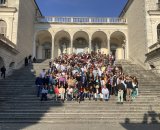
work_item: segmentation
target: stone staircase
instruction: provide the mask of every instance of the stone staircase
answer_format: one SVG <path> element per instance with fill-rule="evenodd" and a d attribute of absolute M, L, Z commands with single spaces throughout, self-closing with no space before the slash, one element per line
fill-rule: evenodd
<path fill-rule="evenodd" d="M 97 101 L 93 101 L 86 100 L 80 103 L 74 101 L 62 103 L 63 102 L 53 100 L 40 102 L 39 98 L 36 97 L 34 83 L 35 79 L 35 75 L 38 75 L 41 70 L 48 67 L 48 61 L 44 61 L 43 63 L 34 63 L 33 66 L 29 66 L 16 71 L 13 75 L 4 80 L 0 80 L 0 123 L 48 123 L 57 124 L 72 123 L 70 124 L 79 123 L 88 123 L 86 124 L 95 123 L 160 123 L 160 81 L 158 77 L 157 77 L 149 71 L 147 71 L 140 67 L 134 64 L 132 64 L 126 61 L 118 63 L 116 64 L 122 64 L 124 71 L 129 74 L 138 76 L 140 82 L 139 95 L 136 100 L 131 103 L 125 103 L 122 105 L 116 104 L 117 98 L 113 96 L 111 98 L 108 102 Z M 35 73 L 32 71 L 35 70 Z M 148 79 L 152 78 L 152 80 Z"/>

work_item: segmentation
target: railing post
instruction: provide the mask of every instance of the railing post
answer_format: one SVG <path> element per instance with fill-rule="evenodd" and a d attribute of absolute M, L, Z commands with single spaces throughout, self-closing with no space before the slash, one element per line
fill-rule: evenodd
<path fill-rule="evenodd" d="M 89 18 L 89 23 L 92 23 L 91 18 Z"/>
<path fill-rule="evenodd" d="M 73 23 L 73 17 L 71 17 L 71 23 Z"/>
<path fill-rule="evenodd" d="M 55 17 L 52 17 L 52 22 L 55 22 Z"/>

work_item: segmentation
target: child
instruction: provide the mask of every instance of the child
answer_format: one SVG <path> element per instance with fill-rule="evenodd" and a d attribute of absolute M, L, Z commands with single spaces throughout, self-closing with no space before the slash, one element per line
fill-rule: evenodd
<path fill-rule="evenodd" d="M 50 85 L 47 96 L 48 99 L 53 99 L 53 95 L 54 91 L 53 92 L 53 87 Z"/>
<path fill-rule="evenodd" d="M 63 103 L 64 101 L 65 90 L 62 85 L 61 88 L 59 90 L 60 96 Z"/>
<path fill-rule="evenodd" d="M 59 92 L 59 91 L 58 84 L 56 87 L 55 85 L 54 92 L 56 96 L 56 102 L 58 100 Z"/>

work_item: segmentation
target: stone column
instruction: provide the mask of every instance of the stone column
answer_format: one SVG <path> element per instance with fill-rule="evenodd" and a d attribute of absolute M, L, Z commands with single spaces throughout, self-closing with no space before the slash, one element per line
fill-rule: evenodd
<path fill-rule="evenodd" d="M 89 36 L 89 53 L 91 53 L 92 49 L 92 38 L 93 37 Z"/>
<path fill-rule="evenodd" d="M 70 49 L 69 54 L 72 54 L 73 52 L 73 35 L 71 35 L 70 44 Z"/>
<path fill-rule="evenodd" d="M 32 52 L 33 50 L 32 54 L 32 58 L 36 57 L 36 36 L 35 34 L 33 41 L 33 49 Z"/>
<path fill-rule="evenodd" d="M 125 59 L 129 59 L 129 55 L 127 54 L 129 54 L 128 43 L 128 39 L 125 39 Z"/>
<path fill-rule="evenodd" d="M 52 36 L 52 44 L 51 55 L 51 59 L 54 59 L 54 36 Z"/>
<path fill-rule="evenodd" d="M 108 53 L 109 55 L 111 51 L 110 46 L 110 38 L 108 38 L 108 43 L 107 41 L 108 47 Z"/>

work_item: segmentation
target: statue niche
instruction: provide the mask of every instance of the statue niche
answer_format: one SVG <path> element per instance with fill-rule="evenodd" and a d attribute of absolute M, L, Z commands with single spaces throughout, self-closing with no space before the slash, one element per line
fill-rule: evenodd
<path fill-rule="evenodd" d="M 99 52 L 97 51 L 101 49 L 101 40 L 99 38 L 95 38 L 92 42 L 92 48 L 94 52 Z"/>
<path fill-rule="evenodd" d="M 69 39 L 65 38 L 61 38 L 59 42 L 60 44 L 60 48 L 61 54 L 66 54 L 67 53 L 67 49 L 69 46 Z"/>
<path fill-rule="evenodd" d="M 81 38 L 77 38 L 74 42 L 74 48 L 76 53 L 81 53 L 89 51 L 88 50 L 88 44 L 86 40 L 86 39 L 79 37 Z"/>

